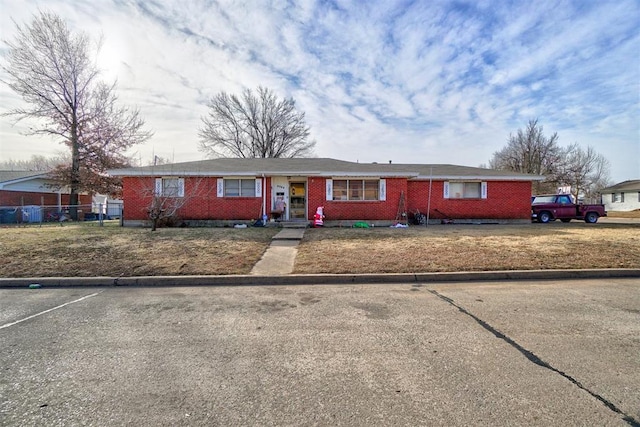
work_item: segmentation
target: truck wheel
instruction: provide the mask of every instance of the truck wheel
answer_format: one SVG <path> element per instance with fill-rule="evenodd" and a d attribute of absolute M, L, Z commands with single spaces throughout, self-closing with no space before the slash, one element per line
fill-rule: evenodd
<path fill-rule="evenodd" d="M 538 219 L 540 223 L 547 223 L 551 220 L 551 216 L 549 212 L 544 211 L 539 214 Z"/>
<path fill-rule="evenodd" d="M 584 219 L 586 223 L 595 223 L 597 222 L 599 217 L 597 213 L 593 212 L 590 212 L 586 214 L 585 219 Z"/>
<path fill-rule="evenodd" d="M 568 223 L 572 220 L 569 218 L 565 218 L 560 220 L 564 223 Z"/>

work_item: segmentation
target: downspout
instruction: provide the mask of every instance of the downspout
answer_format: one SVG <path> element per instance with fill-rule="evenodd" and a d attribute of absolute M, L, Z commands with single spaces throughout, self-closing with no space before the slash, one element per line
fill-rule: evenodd
<path fill-rule="evenodd" d="M 266 177 L 264 173 L 262 174 L 263 182 L 263 189 L 262 193 L 263 197 L 262 208 L 262 216 L 264 225 L 266 225 L 266 218 L 265 220 L 266 212 L 266 194 L 267 190 L 266 183 Z"/>
<path fill-rule="evenodd" d="M 432 168 L 431 166 L 430 171 L 429 190 L 428 203 L 426 219 L 425 226 L 428 227 L 430 215 L 431 198 L 432 190 L 433 170 L 433 166 Z"/>

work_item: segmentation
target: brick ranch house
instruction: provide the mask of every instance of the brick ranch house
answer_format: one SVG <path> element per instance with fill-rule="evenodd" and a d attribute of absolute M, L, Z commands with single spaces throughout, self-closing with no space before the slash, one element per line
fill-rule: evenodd
<path fill-rule="evenodd" d="M 457 222 L 530 222 L 532 181 L 543 180 L 541 176 L 479 168 L 452 165 L 355 163 L 327 158 L 249 159 L 227 158 L 162 165 L 111 170 L 110 175 L 123 178 L 124 225 L 149 225 L 148 210 L 155 197 L 178 198 L 182 202 L 176 216 L 191 225 L 228 225 L 235 222 L 249 222 L 265 215 L 271 220 L 278 215 L 282 220 L 308 222 L 312 220 L 318 206 L 324 206 L 325 225 L 349 225 L 360 220 L 384 226 L 396 222 L 400 211 L 406 212 L 408 217 L 417 210 L 426 215 L 428 208 L 430 220 L 439 222 L 443 219 L 451 219 Z M 282 215 L 274 213 L 282 201 L 286 207 Z"/>

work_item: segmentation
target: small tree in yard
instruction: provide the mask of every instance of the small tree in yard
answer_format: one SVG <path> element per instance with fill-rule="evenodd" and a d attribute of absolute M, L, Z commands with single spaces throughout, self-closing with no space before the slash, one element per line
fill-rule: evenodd
<path fill-rule="evenodd" d="M 148 216 L 152 223 L 152 231 L 156 230 L 158 226 L 168 221 L 173 222 L 176 218 L 177 211 L 182 207 L 183 207 L 186 202 L 183 198 L 156 196 L 154 195 L 151 200 L 148 210 Z"/>
<path fill-rule="evenodd" d="M 175 225 L 179 219 L 178 216 L 178 211 L 196 197 L 203 197 L 207 196 L 208 192 L 204 187 L 202 177 L 191 181 L 188 191 L 185 191 L 185 178 L 156 178 L 152 186 L 145 186 L 140 189 L 139 193 L 144 199 L 148 199 L 147 213 L 152 225 L 152 232 L 162 225 Z"/>

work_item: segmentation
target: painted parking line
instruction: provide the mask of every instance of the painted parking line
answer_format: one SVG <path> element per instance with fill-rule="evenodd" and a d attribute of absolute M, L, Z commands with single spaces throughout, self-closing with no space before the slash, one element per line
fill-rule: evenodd
<path fill-rule="evenodd" d="M 39 316 L 61 308 L 71 304 L 73 304 L 95 296 L 105 291 L 103 290 L 98 292 L 88 295 L 82 297 L 78 299 L 71 301 L 65 303 L 49 309 L 43 311 L 32 315 L 22 319 L 0 326 L 0 329 L 4 329 Z"/>

